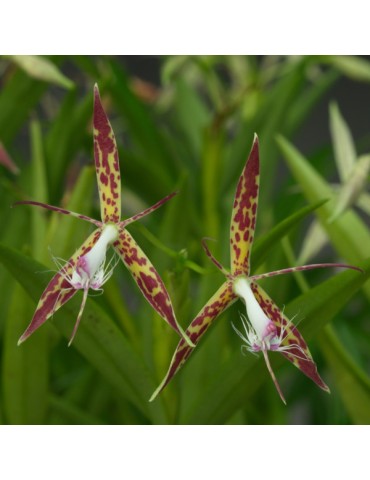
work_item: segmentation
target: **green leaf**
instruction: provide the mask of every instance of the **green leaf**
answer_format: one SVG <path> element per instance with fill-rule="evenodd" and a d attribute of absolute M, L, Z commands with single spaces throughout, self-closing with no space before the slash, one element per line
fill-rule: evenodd
<path fill-rule="evenodd" d="M 290 169 L 296 180 L 300 185 L 307 200 L 311 202 L 316 202 L 324 198 L 329 198 L 330 200 L 317 210 L 317 214 L 323 227 L 327 233 L 338 253 L 342 257 L 352 264 L 356 264 L 367 258 L 369 254 L 368 245 L 370 245 L 370 234 L 366 226 L 355 212 L 348 210 L 340 217 L 332 223 L 328 221 L 335 211 L 336 202 L 334 194 L 330 186 L 314 169 L 298 150 L 285 139 L 279 135 L 277 142 L 284 157 Z M 366 291 L 370 294 L 370 282 L 366 287 Z"/>
<path fill-rule="evenodd" d="M 214 238 L 218 238 L 219 230 L 219 206 L 220 190 L 222 174 L 222 154 L 225 141 L 225 136 L 224 132 L 214 130 L 210 127 L 206 132 L 202 156 L 202 187 L 204 218 L 206 224 L 204 228 L 208 235 Z"/>
<path fill-rule="evenodd" d="M 319 336 L 320 347 L 329 365 L 339 392 L 348 411 L 353 420 L 357 424 L 370 424 L 370 379 L 362 368 L 360 368 L 347 352 L 333 329 L 327 326 Z"/>
<path fill-rule="evenodd" d="M 305 76 L 304 72 L 306 59 L 303 59 L 296 64 L 289 74 L 280 79 L 274 87 L 274 95 L 270 95 L 270 100 L 265 107 L 265 114 L 260 117 L 261 126 L 256 130 L 261 140 L 261 151 L 264 158 L 268 159 L 268 161 L 261 162 L 261 176 L 267 184 L 271 184 L 275 171 L 275 166 L 277 158 L 277 152 L 273 139 L 277 132 L 285 132 L 286 117 L 286 113 L 290 106 L 301 90 L 305 83 Z M 269 189 L 261 189 L 262 198 L 268 199 L 271 194 Z M 269 110 L 267 115 L 266 108 Z"/>
<path fill-rule="evenodd" d="M 315 218 L 308 228 L 303 241 L 299 255 L 297 259 L 297 264 L 302 265 L 308 263 L 308 261 L 317 255 L 328 242 L 328 237 L 324 229 L 320 223 Z"/>
<path fill-rule="evenodd" d="M 308 89 L 304 89 L 300 95 L 294 99 L 294 101 L 287 111 L 286 126 L 286 131 L 289 137 L 296 132 L 303 123 L 308 117 L 310 113 L 322 97 L 336 82 L 340 77 L 339 73 L 333 70 L 321 74 Z"/>
<path fill-rule="evenodd" d="M 60 86 L 64 88 L 71 89 L 75 84 L 63 74 L 60 71 L 51 61 L 46 58 L 40 56 L 26 55 L 12 55 L 7 57 L 31 77 L 40 80 Z"/>
<path fill-rule="evenodd" d="M 112 71 L 112 80 L 109 85 L 109 89 L 114 101 L 115 108 L 122 116 L 126 125 L 127 125 L 131 136 L 142 156 L 146 158 L 146 162 L 150 162 L 158 169 L 162 169 L 169 179 L 175 178 L 176 172 L 176 163 L 172 154 L 169 150 L 161 131 L 158 127 L 150 111 L 131 91 L 129 85 L 129 78 L 122 67 L 112 61 L 110 64 Z"/>
<path fill-rule="evenodd" d="M 11 81 L 7 82 L 2 88 L 0 94 L 0 125 L 1 139 L 5 145 L 12 141 L 17 132 L 22 128 L 31 111 L 37 103 L 44 92 L 46 88 L 46 84 L 33 80 L 21 71 L 17 71 L 12 77 Z"/>
<path fill-rule="evenodd" d="M 370 80 L 370 62 L 364 59 L 358 57 L 352 56 L 343 56 L 338 55 L 334 56 L 324 56 L 319 58 L 324 63 L 329 65 L 335 68 L 344 74 L 353 79 L 358 81 L 369 82 Z"/>
<path fill-rule="evenodd" d="M 181 69 L 188 61 L 188 56 L 182 55 L 177 55 L 166 58 L 163 64 L 161 71 L 161 79 L 163 84 L 167 84 L 178 74 Z"/>
<path fill-rule="evenodd" d="M 238 348 L 219 370 L 218 375 L 212 378 L 208 385 L 204 384 L 200 393 L 189 410 L 183 413 L 180 423 L 197 424 L 217 424 L 224 423 L 234 412 L 247 403 L 250 397 L 264 381 L 271 381 L 262 359 L 258 359 L 252 355 L 243 356 Z M 353 271 L 345 271 L 316 286 L 290 303 L 285 310 L 286 315 L 291 318 L 299 312 L 299 317 L 305 319 L 300 324 L 299 329 L 307 341 L 327 323 L 332 320 L 351 298 L 357 292 L 370 276 L 370 259 L 358 265 L 364 270 L 363 274 Z M 278 358 L 271 358 L 273 365 L 277 366 L 286 361 L 282 356 Z M 313 383 L 311 388 L 316 388 Z"/>
<path fill-rule="evenodd" d="M 34 120 L 31 123 L 30 129 L 32 156 L 32 190 L 31 194 L 32 198 L 36 198 L 41 202 L 48 203 L 48 196 L 46 174 L 44 157 L 43 152 L 43 145 L 41 129 L 40 123 Z M 45 256 L 46 222 L 45 214 L 36 208 L 32 210 L 32 249 L 34 257 L 41 261 Z"/>
<path fill-rule="evenodd" d="M 93 107 L 93 98 L 92 91 L 77 104 L 77 93 L 74 89 L 66 95 L 56 117 L 53 121 L 52 127 L 45 138 L 45 157 L 48 165 L 53 166 L 48 170 L 50 198 L 51 203 L 55 204 L 64 190 L 64 181 L 69 164 L 75 157 L 78 152 L 83 146 L 86 139 L 87 145 L 88 157 L 92 158 L 93 141 L 92 135 L 88 135 L 87 130 L 91 122 Z"/>
<path fill-rule="evenodd" d="M 251 264 L 255 270 L 261 265 L 274 247 L 278 245 L 279 241 L 288 234 L 291 229 L 307 216 L 326 203 L 328 200 L 322 200 L 310 205 L 304 207 L 287 218 L 282 221 L 263 236 L 256 239 L 252 252 L 252 257 Z"/>
<path fill-rule="evenodd" d="M 370 216 L 370 194 L 363 192 L 357 201 L 356 205 L 363 210 L 366 214 Z"/>
<path fill-rule="evenodd" d="M 69 401 L 60 396 L 52 395 L 49 398 L 50 409 L 55 413 L 62 416 L 65 420 L 64 424 L 91 425 L 97 425 L 103 423 L 99 418 L 85 412 L 85 411 L 74 405 Z"/>
<path fill-rule="evenodd" d="M 333 222 L 335 220 L 348 208 L 355 204 L 360 196 L 365 190 L 370 169 L 370 154 L 366 155 L 363 155 L 359 157 L 346 183 L 343 185 L 338 194 L 336 207 L 332 216 L 329 220 L 329 222 Z"/>
<path fill-rule="evenodd" d="M 198 161 L 201 150 L 205 127 L 210 123 L 211 118 L 209 112 L 194 88 L 180 78 L 175 82 L 175 96 L 174 100 L 175 118 L 178 123 L 181 130 L 184 134 L 191 148 L 192 156 Z"/>
<path fill-rule="evenodd" d="M 5 324 L 4 345 L 2 379 L 4 406 L 4 413 L 9 424 L 44 424 L 46 419 L 48 382 L 47 331 L 43 331 L 31 342 L 22 349 L 17 346 L 18 339 L 23 329 L 25 329 L 33 312 L 32 303 L 21 287 L 17 283 L 13 290 L 11 302 Z"/>
<path fill-rule="evenodd" d="M 335 103 L 331 103 L 329 111 L 330 117 L 330 130 L 333 144 L 335 160 L 337 165 L 340 178 L 343 184 L 348 179 L 355 165 L 357 155 L 354 142 L 348 126 L 341 114 L 338 105 Z"/>
<path fill-rule="evenodd" d="M 83 319 L 73 345 L 101 374 L 104 378 L 114 386 L 121 395 L 129 400 L 148 418 L 157 423 L 164 423 L 166 418 L 162 403 L 150 404 L 148 398 L 156 386 L 139 356 L 135 353 L 120 329 L 115 324 L 93 300 L 89 299 L 86 306 Z M 9 271 L 21 284 L 28 294 L 34 301 L 38 300 L 45 285 L 45 278 L 35 273 L 45 270 L 42 265 L 14 250 L 4 246 L 0 246 L 0 260 Z M 78 313 L 80 298 L 74 298 L 65 305 L 54 317 L 54 324 L 65 337 L 69 338 Z M 34 337 L 27 341 L 32 342 Z"/>
<path fill-rule="evenodd" d="M 59 257 L 68 256 L 71 252 L 76 250 L 85 239 L 87 230 L 90 227 L 84 222 L 69 216 L 64 216 L 54 212 L 52 215 L 46 242 Z M 96 187 L 96 179 L 95 168 L 91 166 L 86 166 L 81 171 L 68 201 L 64 206 L 67 210 L 81 213 L 89 216 L 91 212 L 91 206 L 93 202 L 93 192 Z"/>

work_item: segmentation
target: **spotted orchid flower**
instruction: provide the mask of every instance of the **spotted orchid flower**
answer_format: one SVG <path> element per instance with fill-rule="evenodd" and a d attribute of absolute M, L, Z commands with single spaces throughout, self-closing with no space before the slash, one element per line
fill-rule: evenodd
<path fill-rule="evenodd" d="M 176 319 L 169 295 L 163 282 L 153 265 L 125 227 L 131 223 L 151 213 L 173 197 L 175 193 L 170 194 L 149 208 L 121 222 L 121 188 L 119 163 L 117 146 L 112 128 L 101 103 L 98 88 L 95 84 L 94 93 L 94 114 L 93 119 L 94 155 L 100 201 L 102 222 L 58 207 L 34 201 L 23 201 L 17 203 L 37 206 L 63 214 L 73 216 L 92 223 L 97 228 L 68 261 L 64 265 L 58 264 L 60 268 L 43 292 L 31 322 L 19 340 L 18 345 L 24 341 L 62 306 L 81 289 L 83 293 L 81 306 L 69 344 L 70 345 L 76 333 L 84 308 L 89 290 L 101 290 L 102 286 L 110 277 L 117 262 L 106 260 L 107 250 L 111 245 L 126 266 L 146 299 L 158 313 L 176 332 L 180 334 L 186 343 L 192 344 Z"/>
<path fill-rule="evenodd" d="M 196 345 L 215 319 L 238 299 L 242 300 L 246 307 L 247 316 L 242 316 L 243 332 L 234 328 L 244 343 L 241 350 L 255 353 L 262 352 L 269 372 L 281 398 L 285 404 L 284 397 L 270 364 L 268 352 L 279 352 L 325 391 L 329 392 L 329 389 L 320 376 L 306 343 L 297 328 L 284 314 L 261 287 L 257 283 L 259 279 L 292 272 L 328 267 L 358 268 L 340 264 L 317 264 L 285 269 L 258 275 L 250 276 L 250 255 L 255 231 L 259 186 L 259 149 L 257 136 L 255 136 L 250 154 L 238 183 L 232 212 L 230 238 L 231 272 L 227 271 L 213 256 L 203 239 L 203 246 L 207 255 L 227 279 L 199 312 L 186 331 L 192 342 Z M 190 347 L 181 339 L 177 347 L 165 378 L 151 397 L 150 402 L 162 391 L 187 360 L 194 349 Z"/>

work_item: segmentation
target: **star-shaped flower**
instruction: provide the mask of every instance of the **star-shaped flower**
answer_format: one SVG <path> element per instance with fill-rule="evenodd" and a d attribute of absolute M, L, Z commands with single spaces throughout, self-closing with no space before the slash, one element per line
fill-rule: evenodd
<path fill-rule="evenodd" d="M 317 264 L 285 269 L 258 275 L 250 276 L 250 255 L 255 231 L 259 185 L 259 149 L 257 136 L 255 136 L 251 152 L 238 183 L 232 213 L 230 237 L 231 272 L 227 271 L 213 256 L 203 240 L 203 246 L 208 256 L 227 278 L 223 284 L 199 312 L 186 331 L 192 342 L 196 345 L 215 319 L 239 298 L 246 304 L 247 317 L 243 317 L 244 333 L 236 331 L 245 344 L 242 348 L 254 353 L 262 352 L 268 369 L 281 398 L 285 404 L 284 397 L 270 365 L 268 351 L 279 352 L 328 393 L 329 389 L 318 373 L 316 365 L 302 336 L 298 330 L 276 305 L 263 289 L 256 282 L 263 278 L 298 271 L 328 267 L 358 268 L 340 264 Z M 190 356 L 193 350 L 182 338 L 177 347 L 165 378 L 151 397 L 150 402 L 161 392 Z"/>
<path fill-rule="evenodd" d="M 125 227 L 131 223 L 151 213 L 173 197 L 175 193 L 170 194 L 151 207 L 128 219 L 121 221 L 121 188 L 118 152 L 114 134 L 101 102 L 97 85 L 94 87 L 94 154 L 101 209 L 102 222 L 58 207 L 34 201 L 23 201 L 17 203 L 37 206 L 63 214 L 76 217 L 94 224 L 97 228 L 74 254 L 50 281 L 41 297 L 31 322 L 19 340 L 18 345 L 24 341 L 51 316 L 80 290 L 84 291 L 82 303 L 69 344 L 71 343 L 76 333 L 84 308 L 89 290 L 101 290 L 102 285 L 109 279 L 117 262 L 106 262 L 106 251 L 111 245 L 130 272 L 147 301 L 172 328 L 184 338 L 185 343 L 193 345 L 177 322 L 169 295 L 163 282 L 153 265 Z"/>

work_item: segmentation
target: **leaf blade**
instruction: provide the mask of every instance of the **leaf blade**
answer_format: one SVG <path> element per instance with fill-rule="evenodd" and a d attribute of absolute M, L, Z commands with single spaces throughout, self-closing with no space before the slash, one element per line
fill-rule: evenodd
<path fill-rule="evenodd" d="M 79 333 L 74 342 L 73 346 L 107 379 L 121 395 L 132 403 L 148 418 L 153 422 L 160 423 L 167 423 L 167 417 L 161 401 L 154 405 L 148 403 L 147 399 L 150 393 L 154 388 L 154 382 L 145 365 L 130 345 L 122 332 L 97 304 L 91 300 L 86 306 L 85 313 L 86 321 L 81 323 Z M 34 273 L 43 269 L 42 265 L 10 248 L 0 244 L 0 261 L 22 286 L 33 300 L 37 301 L 42 290 L 43 281 Z M 76 312 L 79 305 L 72 299 L 63 309 L 63 321 L 56 321 L 55 326 L 68 338 L 76 317 Z"/>

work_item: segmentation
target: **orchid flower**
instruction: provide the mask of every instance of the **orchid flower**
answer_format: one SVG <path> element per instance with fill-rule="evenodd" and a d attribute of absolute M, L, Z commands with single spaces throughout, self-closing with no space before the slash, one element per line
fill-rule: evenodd
<path fill-rule="evenodd" d="M 89 290 L 99 290 L 112 274 L 117 262 L 106 261 L 106 251 L 111 245 L 130 272 L 144 296 L 151 305 L 165 321 L 191 345 L 193 345 L 177 322 L 170 298 L 163 282 L 153 265 L 126 228 L 131 223 L 151 213 L 173 197 L 175 193 L 170 194 L 152 206 L 128 219 L 121 221 L 121 191 L 118 152 L 114 134 L 101 102 L 97 85 L 94 86 L 94 114 L 93 118 L 94 154 L 101 209 L 102 222 L 58 207 L 34 201 L 23 201 L 17 203 L 37 206 L 63 214 L 73 216 L 92 223 L 97 228 L 67 262 L 63 265 L 57 264 L 60 268 L 43 292 L 31 322 L 19 340 L 18 345 L 24 341 L 62 306 L 80 290 L 83 291 L 82 303 L 69 344 L 70 345 L 76 333 L 84 308 Z"/>
<path fill-rule="evenodd" d="M 203 246 L 207 255 L 227 279 L 200 311 L 185 332 L 196 345 L 215 319 L 239 298 L 245 303 L 247 316 L 243 316 L 244 332 L 236 331 L 244 343 L 241 349 L 254 353 L 262 352 L 269 372 L 281 398 L 286 403 L 269 361 L 268 352 L 279 352 L 326 392 L 330 390 L 318 374 L 316 365 L 302 336 L 294 324 L 284 314 L 262 288 L 256 283 L 260 279 L 297 271 L 328 267 L 358 268 L 340 264 L 316 264 L 284 269 L 268 273 L 250 276 L 250 255 L 255 231 L 259 186 L 259 149 L 257 136 L 255 136 L 250 154 L 238 183 L 232 213 L 230 237 L 231 272 L 227 271 L 213 256 L 203 240 Z M 150 402 L 161 392 L 187 360 L 194 349 L 190 347 L 181 339 L 177 347 L 165 378 L 151 397 Z"/>

